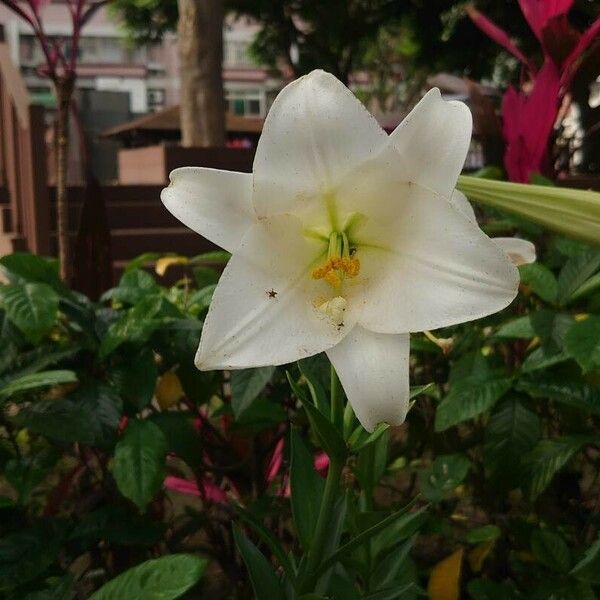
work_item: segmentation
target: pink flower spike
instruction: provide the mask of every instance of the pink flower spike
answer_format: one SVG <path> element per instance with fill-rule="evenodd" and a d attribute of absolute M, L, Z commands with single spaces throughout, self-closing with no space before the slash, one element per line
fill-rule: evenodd
<path fill-rule="evenodd" d="M 271 483 L 277 476 L 281 468 L 283 460 L 284 439 L 282 437 L 277 443 L 267 464 L 265 476 L 266 483 Z"/>
<path fill-rule="evenodd" d="M 210 481 L 206 480 L 202 481 L 202 493 L 196 482 L 173 476 L 167 476 L 164 481 L 165 488 L 184 494 L 199 497 L 203 497 L 208 501 L 216 503 L 227 503 L 227 497 L 224 491 Z"/>
<path fill-rule="evenodd" d="M 475 25 L 494 41 L 505 49 L 525 65 L 534 74 L 537 70 L 535 66 L 518 48 L 507 33 L 488 18 L 471 5 L 467 5 L 466 10 L 468 15 Z"/>
<path fill-rule="evenodd" d="M 326 453 L 321 451 L 315 455 L 314 460 L 314 467 L 317 472 L 322 476 L 326 476 L 328 470 L 329 464 L 329 458 Z"/>

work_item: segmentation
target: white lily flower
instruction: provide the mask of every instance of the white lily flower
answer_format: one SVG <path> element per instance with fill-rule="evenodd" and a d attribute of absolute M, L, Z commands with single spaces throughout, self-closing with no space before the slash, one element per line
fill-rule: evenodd
<path fill-rule="evenodd" d="M 218 283 L 204 325 L 195 365 L 201 369 L 232 369 L 285 364 L 325 351 L 335 367 L 351 406 L 364 428 L 371 432 L 379 423 L 402 424 L 409 405 L 409 334 L 477 319 L 503 309 L 516 297 L 519 274 L 505 253 L 450 201 L 469 146 L 472 122 L 468 108 L 463 103 L 443 101 L 437 89 L 431 90 L 389 137 L 351 92 L 331 74 L 316 70 L 285 87 L 270 109 L 256 153 L 252 175 L 191 167 L 173 170 L 170 185 L 160 195 L 166 207 L 183 223 L 233 254 Z"/>
<path fill-rule="evenodd" d="M 537 260 L 535 246 L 529 241 L 513 237 L 496 237 L 492 239 L 507 255 L 512 262 L 516 266 L 533 263 Z M 477 222 L 474 210 L 467 198 L 461 191 L 455 189 L 450 199 L 451 204 L 467 218 L 476 224 Z"/>

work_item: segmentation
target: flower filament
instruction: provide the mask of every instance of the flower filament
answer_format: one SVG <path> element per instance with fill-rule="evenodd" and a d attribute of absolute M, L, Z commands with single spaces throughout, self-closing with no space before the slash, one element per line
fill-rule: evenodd
<path fill-rule="evenodd" d="M 344 326 L 343 319 L 348 301 L 340 294 L 343 283 L 346 278 L 354 278 L 360 273 L 360 261 L 355 255 L 355 248 L 351 247 L 346 233 L 332 232 L 329 236 L 327 257 L 324 262 L 312 270 L 311 275 L 313 279 L 326 281 L 338 294 L 329 300 L 320 299 L 316 302 L 316 306 L 319 311 L 329 317 L 338 327 Z"/>
<path fill-rule="evenodd" d="M 346 233 L 332 232 L 329 237 L 329 244 L 327 258 L 325 262 L 313 269 L 311 274 L 312 278 L 318 280 L 322 279 L 334 288 L 340 288 L 345 278 L 354 278 L 360 273 L 360 260 L 354 254 L 354 249 L 351 248 Z"/>

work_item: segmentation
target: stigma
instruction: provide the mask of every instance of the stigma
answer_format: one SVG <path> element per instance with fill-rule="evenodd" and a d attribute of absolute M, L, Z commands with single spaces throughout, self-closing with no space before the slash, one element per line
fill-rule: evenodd
<path fill-rule="evenodd" d="M 333 322 L 339 326 L 343 325 L 344 312 L 345 312 L 347 305 L 347 300 L 341 296 L 337 296 L 328 301 L 324 302 L 318 306 L 318 311 L 330 317 Z"/>

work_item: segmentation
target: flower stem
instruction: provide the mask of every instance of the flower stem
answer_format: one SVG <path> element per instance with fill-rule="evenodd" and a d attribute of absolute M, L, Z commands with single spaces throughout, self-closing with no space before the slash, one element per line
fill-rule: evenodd
<path fill-rule="evenodd" d="M 313 591 L 313 588 L 316 583 L 315 574 L 323 558 L 323 553 L 328 531 L 328 527 L 331 521 L 332 511 L 337 495 L 341 473 L 343 468 L 344 463 L 330 456 L 330 460 L 326 482 L 313 539 L 307 555 L 306 570 L 306 577 L 302 586 L 302 591 L 308 592 Z"/>
<path fill-rule="evenodd" d="M 329 455 L 329 464 L 326 482 L 315 529 L 314 536 L 307 554 L 305 577 L 301 584 L 301 591 L 309 592 L 314 590 L 317 580 L 316 572 L 321 562 L 325 558 L 323 555 L 327 539 L 328 531 L 332 516 L 333 508 L 338 494 L 340 478 L 344 465 L 344 461 Z M 339 379 L 332 364 L 330 372 L 330 380 L 331 384 L 330 401 L 331 408 L 329 420 L 342 431 L 344 414 L 343 396 Z"/>
<path fill-rule="evenodd" d="M 339 379 L 333 365 L 330 368 L 330 374 L 331 392 L 330 399 L 331 405 L 330 420 L 341 432 L 343 425 L 344 415 L 343 396 Z"/>

